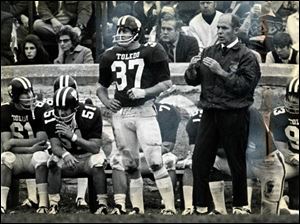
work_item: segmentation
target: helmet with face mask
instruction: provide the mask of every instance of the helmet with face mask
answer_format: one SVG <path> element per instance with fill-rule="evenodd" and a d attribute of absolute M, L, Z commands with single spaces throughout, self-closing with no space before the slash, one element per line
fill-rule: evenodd
<path fill-rule="evenodd" d="M 76 81 L 72 76 L 68 75 L 62 75 L 58 77 L 54 82 L 54 92 L 60 88 L 65 87 L 71 87 L 75 89 L 76 91 L 77 89 L 77 83 Z"/>
<path fill-rule="evenodd" d="M 284 106 L 287 113 L 293 115 L 299 115 L 299 79 L 300 78 L 296 77 L 289 81 L 289 82 L 287 86 L 286 87 L 286 93 L 284 101 Z"/>
<path fill-rule="evenodd" d="M 141 23 L 138 19 L 134 17 L 129 15 L 125 15 L 125 16 L 120 17 L 117 24 L 117 31 L 116 35 L 113 36 L 113 43 L 117 43 L 120 46 L 125 47 L 129 46 L 132 42 L 139 40 L 141 32 Z M 130 33 L 126 34 L 121 34 L 121 31 L 126 30 L 126 29 L 130 31 Z"/>
<path fill-rule="evenodd" d="M 36 98 L 37 98 L 33 90 L 31 82 L 26 78 L 24 77 L 17 77 L 13 79 L 12 79 L 8 87 L 8 93 L 12 100 L 12 102 L 18 105 L 24 110 L 29 110 L 34 111 L 36 104 Z M 23 99 L 24 98 L 20 99 L 21 94 L 27 94 L 27 98 Z"/>
<path fill-rule="evenodd" d="M 78 93 L 74 88 L 70 87 L 65 87 L 58 89 L 54 94 L 53 100 L 54 112 L 54 116 L 55 118 L 58 122 L 68 124 L 68 125 L 72 123 L 73 119 L 75 118 L 75 114 L 79 105 L 79 100 Z M 67 110 L 70 109 L 70 114 L 66 115 L 62 114 L 61 111 L 65 111 Z"/>

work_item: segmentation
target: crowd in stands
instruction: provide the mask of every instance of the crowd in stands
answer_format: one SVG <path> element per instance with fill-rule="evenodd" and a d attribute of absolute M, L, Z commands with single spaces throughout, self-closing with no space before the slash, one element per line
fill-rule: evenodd
<path fill-rule="evenodd" d="M 287 63 L 298 64 L 299 38 L 299 1 L 178 1 L 109 1 L 100 4 L 106 6 L 107 23 L 106 30 L 101 30 L 101 43 L 96 43 L 96 26 L 95 1 L 1 1 L 1 65 L 53 64 L 80 63 L 97 63 L 99 57 L 96 53 L 96 47 L 100 48 L 100 54 L 113 45 L 113 39 L 116 29 L 118 18 L 125 15 L 133 15 L 141 21 L 143 29 L 143 37 L 140 42 L 159 42 L 165 49 L 169 56 L 170 62 L 190 62 L 192 57 L 201 54 L 204 48 L 211 46 L 218 42 L 217 34 L 218 30 L 217 23 L 221 14 L 230 12 L 240 17 L 241 28 L 238 35 L 240 40 L 255 52 L 260 63 Z"/>

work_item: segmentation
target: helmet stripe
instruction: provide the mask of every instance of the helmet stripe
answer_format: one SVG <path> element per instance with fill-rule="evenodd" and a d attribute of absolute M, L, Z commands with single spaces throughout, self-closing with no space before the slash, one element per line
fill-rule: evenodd
<path fill-rule="evenodd" d="M 125 15 L 127 16 L 123 16 L 121 23 L 121 27 L 123 24 L 124 26 L 127 19 L 129 16 L 130 15 Z"/>
<path fill-rule="evenodd" d="M 29 88 L 33 87 L 31 86 L 31 82 L 25 77 L 21 77 L 21 79 L 23 79 L 27 84 Z"/>
<path fill-rule="evenodd" d="M 68 75 L 66 75 L 65 78 L 65 86 L 69 86 L 69 80 L 70 76 Z"/>
<path fill-rule="evenodd" d="M 24 89 L 28 89 L 29 87 L 25 81 L 23 79 L 19 78 L 17 78 L 13 79 L 18 81 L 23 85 Z"/>
<path fill-rule="evenodd" d="M 299 79 L 296 77 L 292 79 L 289 85 L 288 92 L 298 93 L 299 87 Z"/>
<path fill-rule="evenodd" d="M 63 86 L 63 80 L 64 76 L 60 76 L 59 79 L 59 88 L 62 88 Z"/>
<path fill-rule="evenodd" d="M 66 90 L 65 88 L 62 96 L 62 105 L 63 107 L 66 106 L 66 100 L 67 94 L 71 89 L 71 87 L 67 87 Z"/>
<path fill-rule="evenodd" d="M 57 91 L 55 102 L 57 102 L 54 104 L 58 106 L 59 104 L 60 95 L 61 95 L 62 88 L 59 88 Z"/>

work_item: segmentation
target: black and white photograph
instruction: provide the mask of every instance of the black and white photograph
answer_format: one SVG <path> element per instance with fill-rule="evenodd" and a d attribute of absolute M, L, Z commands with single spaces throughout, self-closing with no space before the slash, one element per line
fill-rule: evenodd
<path fill-rule="evenodd" d="M 299 223 L 299 1 L 1 1 L 1 223 Z"/>

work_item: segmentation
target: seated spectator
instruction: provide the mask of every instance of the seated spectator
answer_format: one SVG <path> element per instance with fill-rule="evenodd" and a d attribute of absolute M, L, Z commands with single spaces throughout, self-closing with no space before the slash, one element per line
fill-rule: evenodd
<path fill-rule="evenodd" d="M 161 43 L 167 53 L 169 57 L 169 62 L 190 62 L 191 58 L 199 54 L 199 48 L 197 40 L 193 37 L 188 36 L 180 33 L 180 23 L 172 16 L 168 15 L 163 17 L 161 21 L 161 30 L 159 43 Z"/>
<path fill-rule="evenodd" d="M 178 1 L 178 3 L 176 7 L 176 14 L 178 17 L 178 19 L 182 20 L 183 24 L 187 26 L 189 25 L 189 23 L 193 17 L 197 15 L 199 12 L 200 11 L 199 4 L 197 1 Z"/>
<path fill-rule="evenodd" d="M 222 14 L 222 13 L 216 10 L 216 2 L 214 1 L 200 1 L 200 8 L 201 12 L 192 19 L 189 24 L 188 35 L 193 35 L 198 41 L 199 47 L 201 52 L 203 49 L 215 44 L 217 41 L 217 25 L 219 18 Z"/>
<path fill-rule="evenodd" d="M 20 54 L 18 60 L 17 64 L 21 65 L 38 64 L 50 64 L 49 56 L 44 47 L 39 37 L 33 34 L 28 34 L 25 38 L 21 46 Z"/>
<path fill-rule="evenodd" d="M 263 63 L 265 62 L 266 54 L 274 49 L 272 40 L 274 35 L 279 32 L 283 32 L 283 23 L 281 18 L 276 16 L 272 8 L 272 3 L 268 1 L 264 1 L 263 3 L 259 4 L 254 4 L 249 14 L 242 24 L 241 29 L 243 31 L 249 36 L 250 43 L 248 47 L 257 51 L 261 54 Z"/>
<path fill-rule="evenodd" d="M 290 35 L 292 39 L 293 43 L 293 48 L 297 50 L 299 50 L 299 1 L 294 1 L 294 6 L 297 11 L 293 14 L 288 17 L 287 22 L 286 30 Z"/>
<path fill-rule="evenodd" d="M 79 44 L 79 37 L 78 35 L 71 26 L 67 25 L 61 29 L 58 34 L 59 53 L 58 57 L 54 60 L 54 64 L 90 64 L 94 63 L 91 50 L 90 49 Z"/>
<path fill-rule="evenodd" d="M 57 48 L 55 48 L 56 44 L 56 35 L 64 25 L 69 25 L 73 27 L 80 37 L 81 38 L 85 38 L 81 35 L 83 35 L 92 14 L 92 1 L 39 1 L 38 8 L 38 12 L 41 19 L 36 20 L 33 25 L 34 32 L 39 36 L 44 43 L 44 45 L 48 52 L 51 60 L 57 57 Z"/>
<path fill-rule="evenodd" d="M 288 16 L 289 16 L 297 11 L 294 7 L 293 1 L 272 1 L 272 7 L 274 12 L 276 16 L 281 18 L 283 22 L 283 26 L 285 29 L 286 25 Z"/>
<path fill-rule="evenodd" d="M 173 6 L 169 5 L 163 5 L 161 9 L 158 20 L 158 23 L 154 26 L 149 34 L 148 38 L 148 42 L 157 42 L 159 40 L 161 32 L 161 24 L 162 18 L 168 15 L 171 16 L 176 17 L 176 15 L 175 8 Z"/>
<path fill-rule="evenodd" d="M 12 31 L 13 17 L 11 13 L 7 12 L 1 10 L 1 66 L 6 65 L 10 65 L 14 63 L 14 55 L 12 50 L 10 46 L 11 42 L 11 35 Z"/>
<path fill-rule="evenodd" d="M 270 52 L 267 53 L 266 59 L 266 63 L 271 63 L 292 64 L 299 64 L 299 52 L 296 50 L 292 48 L 292 40 L 289 34 L 280 32 L 282 33 L 277 33 L 273 38 L 273 40 L 274 50 Z"/>
<path fill-rule="evenodd" d="M 158 17 L 160 10 L 160 5 L 159 1 L 138 1 L 134 4 L 133 9 L 133 16 L 140 20 L 141 23 L 144 30 L 146 39 L 148 39 L 148 36 L 151 31 L 158 21 Z"/>
<path fill-rule="evenodd" d="M 30 17 L 29 13 L 33 13 L 32 14 L 32 19 L 34 20 L 38 18 L 36 8 L 34 1 L 1 1 L 1 10 L 7 12 L 11 13 L 14 18 L 14 22 L 12 23 L 14 24 L 13 28 L 15 32 L 16 38 L 15 42 L 16 40 L 15 46 L 16 44 L 16 50 L 19 50 L 20 45 L 28 34 L 29 34 L 30 30 L 29 29 L 29 17 Z M 30 12 L 29 11 L 29 7 L 32 7 L 32 11 Z"/>

